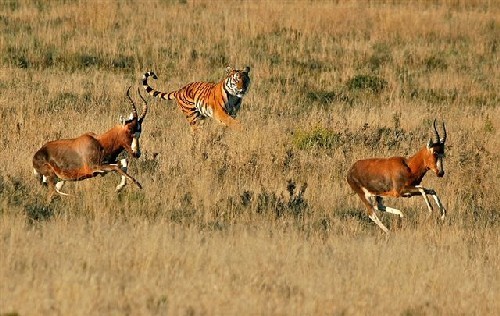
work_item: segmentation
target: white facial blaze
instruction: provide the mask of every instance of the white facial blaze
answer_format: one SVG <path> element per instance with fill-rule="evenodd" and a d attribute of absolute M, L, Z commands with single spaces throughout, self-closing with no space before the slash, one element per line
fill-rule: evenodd
<path fill-rule="evenodd" d="M 439 172 L 443 172 L 444 171 L 443 162 L 443 157 L 441 156 L 439 156 L 437 160 L 437 161 L 436 165 Z"/>
<path fill-rule="evenodd" d="M 138 150 L 138 139 L 135 135 L 132 140 L 131 148 L 134 153 L 136 153 Z"/>

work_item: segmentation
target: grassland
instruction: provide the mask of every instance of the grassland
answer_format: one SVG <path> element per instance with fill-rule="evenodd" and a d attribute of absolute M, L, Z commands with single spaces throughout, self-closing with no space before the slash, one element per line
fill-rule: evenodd
<path fill-rule="evenodd" d="M 360 315 L 498 315 L 500 311 L 500 209 L 500 143 L 499 70 L 500 6 L 494 1 L 374 1 L 295 1 L 279 2 L 257 1 L 20 1 L 10 0 L 0 3 L 0 246 L 0 314 L 119 315 L 236 315 Z M 251 67 L 252 86 L 238 117 L 244 129 L 233 132 L 209 120 L 195 139 L 176 104 L 148 98 L 150 107 L 140 142 L 144 155 L 130 164 L 130 172 L 145 186 L 142 191 L 131 185 L 118 195 L 113 190 L 120 180 L 115 174 L 66 185 L 65 190 L 74 196 L 45 203 L 46 191 L 32 176 L 31 158 L 46 140 L 73 137 L 88 131 L 104 132 L 130 112 L 124 93 L 129 85 L 137 87 L 144 72 L 153 69 L 160 78 L 151 84 L 167 92 L 195 80 L 218 81 L 227 65 Z M 432 120 L 446 121 L 448 136 L 444 179 L 428 174 L 423 183 L 437 191 L 450 215 L 441 223 L 436 212 L 428 218 L 425 204 L 420 198 L 387 200 L 388 205 L 401 209 L 407 215 L 401 222 L 391 215 L 378 214 L 392 232 L 388 238 L 365 216 L 360 201 L 348 188 L 344 175 L 357 158 L 413 154 L 432 136 Z"/>

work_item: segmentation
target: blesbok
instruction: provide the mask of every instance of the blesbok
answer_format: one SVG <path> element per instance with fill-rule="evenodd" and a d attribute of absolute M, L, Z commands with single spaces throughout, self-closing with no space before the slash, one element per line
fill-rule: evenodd
<path fill-rule="evenodd" d="M 129 119 L 121 119 L 121 124 L 115 126 L 99 136 L 91 131 L 73 139 L 60 139 L 49 142 L 42 146 L 35 154 L 33 158 L 34 173 L 39 177 L 40 181 L 49 184 L 48 200 L 50 201 L 54 192 L 64 195 L 69 195 L 60 191 L 66 181 L 78 181 L 113 171 L 121 174 L 121 183 L 116 187 L 116 191 L 120 191 L 125 186 L 127 178 L 134 182 L 141 189 L 141 184 L 127 173 L 127 159 L 117 160 L 119 155 L 125 150 L 131 156 L 137 158 L 141 156 L 139 141 L 143 122 L 148 110 L 147 103 L 138 90 L 139 95 L 144 103 L 142 113 L 138 116 L 137 109 L 129 93 L 129 87 L 126 94 L 132 106 L 132 113 Z"/>
<path fill-rule="evenodd" d="M 384 205 L 382 196 L 397 197 L 409 197 L 418 195 L 422 196 L 429 210 L 429 215 L 432 211 L 432 207 L 426 195 L 434 196 L 433 197 L 441 212 L 441 219 L 445 219 L 446 211 L 434 190 L 425 188 L 420 185 L 421 181 L 428 170 L 434 171 L 437 177 L 444 177 L 443 159 L 445 154 L 445 143 L 447 134 L 444 122 L 442 123 L 443 133 L 443 138 L 440 137 L 436 127 L 436 119 L 433 124 L 436 139 L 435 143 L 431 138 L 426 146 L 409 158 L 402 157 L 380 158 L 375 158 L 356 161 L 348 172 L 347 181 L 352 189 L 357 193 L 366 207 L 367 213 L 370 219 L 378 225 L 386 234 L 388 230 L 379 219 L 375 212 L 376 210 L 389 212 L 403 217 L 402 211 Z"/>

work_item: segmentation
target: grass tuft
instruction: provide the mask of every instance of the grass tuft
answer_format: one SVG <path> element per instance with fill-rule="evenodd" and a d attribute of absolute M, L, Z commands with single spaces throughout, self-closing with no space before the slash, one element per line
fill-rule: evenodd
<path fill-rule="evenodd" d="M 348 80 L 346 84 L 349 90 L 364 90 L 369 91 L 376 94 L 380 93 L 387 87 L 388 83 L 387 81 L 379 77 L 371 75 L 357 75 L 352 78 Z"/>

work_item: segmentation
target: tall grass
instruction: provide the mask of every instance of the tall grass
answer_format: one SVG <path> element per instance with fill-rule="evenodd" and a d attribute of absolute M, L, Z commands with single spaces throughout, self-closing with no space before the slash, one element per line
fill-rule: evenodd
<path fill-rule="evenodd" d="M 11 1 L 0 3 L 0 147 L 0 313 L 29 314 L 393 314 L 414 315 L 443 314 L 498 314 L 499 276 L 499 130 L 500 126 L 498 49 L 500 5 L 487 1 L 397 2 L 391 1 L 357 2 L 302 1 L 284 2 L 248 1 L 105 1 L 93 4 L 85 1 Z M 144 122 L 141 146 L 145 156 L 131 162 L 130 171 L 144 186 L 144 191 L 130 185 L 118 195 L 113 191 L 120 178 L 113 174 L 64 186 L 72 196 L 45 203 L 46 189 L 32 177 L 31 158 L 46 140 L 75 137 L 87 131 L 105 132 L 131 111 L 124 95 L 129 85 L 139 86 L 142 73 L 153 69 L 160 78 L 151 84 L 163 91 L 172 91 L 193 80 L 219 81 L 227 65 L 251 67 L 252 85 L 239 114 L 244 130 L 231 131 L 208 119 L 201 134 L 193 137 L 176 103 L 149 99 L 150 111 Z M 344 174 L 355 160 L 370 157 L 414 154 L 433 135 L 432 120 L 446 121 L 448 136 L 444 179 L 428 174 L 423 185 L 436 189 L 449 213 L 444 223 L 437 220 L 437 212 L 428 217 L 423 199 L 388 199 L 386 203 L 403 211 L 404 220 L 380 213 L 382 221 L 394 232 L 387 239 L 364 214 L 361 202 L 347 187 Z"/>

